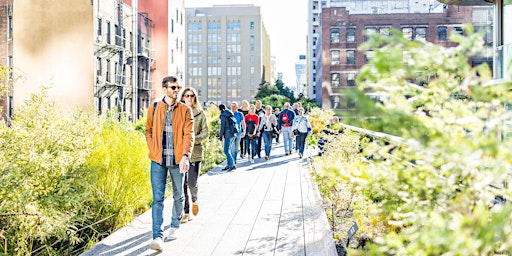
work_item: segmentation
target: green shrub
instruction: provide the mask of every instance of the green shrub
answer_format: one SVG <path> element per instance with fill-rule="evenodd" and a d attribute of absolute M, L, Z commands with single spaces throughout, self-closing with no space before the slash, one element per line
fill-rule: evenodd
<path fill-rule="evenodd" d="M 511 140 L 500 136 L 510 115 L 504 108 L 505 103 L 511 102 L 510 83 L 492 86 L 483 86 L 491 77 L 486 65 L 471 67 L 467 60 L 482 49 L 483 41 L 481 35 L 473 33 L 472 28 L 466 27 L 467 38 L 453 34 L 450 39 L 460 44 L 456 47 L 446 48 L 426 42 L 405 40 L 400 33 L 395 31 L 389 37 L 376 35 L 360 48 L 361 51 L 373 50 L 375 54 L 370 63 L 362 69 L 357 79 L 359 92 L 371 90 L 389 96 L 386 101 L 373 104 L 364 110 L 379 114 L 379 119 L 366 125 L 375 131 L 391 133 L 420 143 L 390 143 L 377 140 L 362 146 L 367 160 L 356 164 L 346 165 L 337 173 L 338 179 L 355 187 L 369 200 L 377 204 L 376 213 L 384 230 L 382 235 L 373 238 L 367 247 L 371 255 L 491 255 L 512 252 L 512 205 L 492 206 L 494 195 L 502 195 L 509 199 L 512 194 L 509 187 L 496 191 L 491 189 L 494 183 L 507 183 L 512 156 Z M 360 92 L 358 102 L 370 102 Z"/>
<path fill-rule="evenodd" d="M 61 243 L 68 240 L 66 232 L 80 226 L 84 215 L 82 205 L 86 204 L 91 196 L 88 182 L 90 174 L 82 171 L 81 167 L 85 162 L 92 145 L 91 136 L 97 131 L 92 113 L 79 113 L 74 117 L 81 117 L 78 121 L 62 113 L 64 112 L 47 99 L 47 87 L 43 87 L 38 94 L 32 95 L 18 111 L 9 128 L 0 124 L 0 199 L 0 234 L 5 237 L 5 243 L 0 241 L 0 251 L 7 254 L 28 255 L 40 249 L 48 254 L 58 254 L 56 249 L 52 248 L 52 244 Z M 76 241 L 78 237 L 71 235 L 71 240 Z"/>

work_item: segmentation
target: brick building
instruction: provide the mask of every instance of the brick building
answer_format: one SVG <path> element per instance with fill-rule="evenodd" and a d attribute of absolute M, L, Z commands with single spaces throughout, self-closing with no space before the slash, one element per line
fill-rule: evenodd
<path fill-rule="evenodd" d="M 414 13 L 380 13 L 376 12 L 352 14 L 344 7 L 328 7 L 322 9 L 321 19 L 322 71 L 322 108 L 342 111 L 349 111 L 354 108 L 356 103 L 346 95 L 347 90 L 355 86 L 355 78 L 360 68 L 367 63 L 372 54 L 357 51 L 358 46 L 366 40 L 363 32 L 387 34 L 391 28 L 402 31 L 406 37 L 412 40 L 424 40 L 449 47 L 456 45 L 449 41 L 448 36 L 453 31 L 462 33 L 462 24 L 471 23 L 472 19 L 472 6 L 453 6 L 439 5 L 437 11 L 433 11 L 432 6 L 425 12 L 418 11 Z"/>

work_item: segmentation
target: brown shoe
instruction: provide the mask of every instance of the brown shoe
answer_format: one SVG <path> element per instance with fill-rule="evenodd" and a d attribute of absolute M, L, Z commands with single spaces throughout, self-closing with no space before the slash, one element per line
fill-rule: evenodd
<path fill-rule="evenodd" d="M 183 223 L 187 223 L 189 219 L 189 214 L 185 213 L 184 213 L 181 220 L 182 225 Z"/>
<path fill-rule="evenodd" d="M 192 205 L 192 213 L 194 216 L 198 216 L 197 215 L 199 211 L 199 208 L 197 202 L 193 202 Z"/>

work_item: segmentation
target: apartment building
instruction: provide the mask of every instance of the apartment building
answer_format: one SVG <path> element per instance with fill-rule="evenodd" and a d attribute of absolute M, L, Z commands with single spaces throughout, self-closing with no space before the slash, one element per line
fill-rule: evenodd
<path fill-rule="evenodd" d="M 296 83 L 295 87 L 290 88 L 294 91 L 294 95 L 296 99 L 300 96 L 305 96 L 306 92 L 307 76 L 306 71 L 306 56 L 304 55 L 300 55 L 297 62 L 295 63 L 296 79 Z"/>
<path fill-rule="evenodd" d="M 402 31 L 405 37 L 411 40 L 423 40 L 449 47 L 457 45 L 447 39 L 452 31 L 463 34 L 462 25 L 472 22 L 472 7 L 466 6 L 449 6 L 438 3 L 430 4 L 430 1 L 426 0 L 422 4 L 415 3 L 414 7 L 409 1 L 378 1 L 368 1 L 376 6 L 365 5 L 363 1 L 348 1 L 337 1 L 338 7 L 324 7 L 321 15 L 322 31 L 322 97 L 322 107 L 326 109 L 332 109 L 340 111 L 351 111 L 355 106 L 356 102 L 348 97 L 346 92 L 355 86 L 355 78 L 360 68 L 371 60 L 371 52 L 366 53 L 357 51 L 358 46 L 368 39 L 365 34 L 379 33 L 388 34 L 391 28 Z M 362 9 L 369 10 L 365 14 Z"/>
<path fill-rule="evenodd" d="M 256 94 L 260 85 L 272 82 L 272 60 L 270 52 L 270 39 L 263 23 L 261 13 L 260 6 L 248 5 L 216 5 L 212 7 L 196 8 L 186 8 L 187 32 L 186 75 L 187 85 L 195 87 L 198 91 L 200 101 L 206 104 L 225 104 L 232 101 L 251 100 Z"/>
<path fill-rule="evenodd" d="M 9 7 L 11 16 L 7 15 L 7 21 L 11 21 L 12 35 L 10 39 L 11 48 L 0 40 L 0 48 L 5 49 L 12 49 L 12 55 L 9 51 L 0 57 L 7 58 L 7 63 L 20 78 L 16 80 L 9 95 L 14 107 L 22 105 L 25 100 L 42 85 L 51 86 L 48 92 L 51 99 L 67 109 L 95 107 L 100 114 L 114 108 L 126 113 L 131 120 L 141 116 L 152 100 L 162 94 L 160 82 L 164 76 L 171 74 L 183 79 L 184 61 L 184 9 L 183 0 L 158 1 L 114 0 L 69 1 L 51 0 L 32 1 L 27 0 L 10 1 Z"/>

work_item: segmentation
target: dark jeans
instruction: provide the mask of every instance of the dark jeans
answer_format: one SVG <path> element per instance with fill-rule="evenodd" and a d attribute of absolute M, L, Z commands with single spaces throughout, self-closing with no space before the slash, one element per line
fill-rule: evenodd
<path fill-rule="evenodd" d="M 297 141 L 297 146 L 296 146 L 299 153 L 302 154 L 304 153 L 305 146 L 305 142 L 307 135 L 307 133 L 298 133 L 300 134 L 296 137 Z"/>
<path fill-rule="evenodd" d="M 189 170 L 185 175 L 185 179 L 183 189 L 183 193 L 185 197 L 184 208 L 184 213 L 188 214 L 190 206 L 188 188 L 190 189 L 191 198 L 192 202 L 196 202 L 197 200 L 198 188 L 197 183 L 200 171 L 201 161 L 196 162 L 192 163 L 191 162 Z"/>
<path fill-rule="evenodd" d="M 248 137 L 250 136 L 246 136 L 245 138 L 245 142 L 247 146 L 247 155 L 253 158 L 256 153 L 255 154 L 256 137 L 250 138 Z"/>
<path fill-rule="evenodd" d="M 244 138 L 241 138 L 239 146 L 240 146 L 240 152 L 241 156 L 244 156 L 247 152 L 246 140 L 247 134 L 246 134 Z"/>
<path fill-rule="evenodd" d="M 256 136 L 255 138 L 255 142 L 256 142 L 254 155 L 256 155 L 260 156 L 261 149 L 262 143 L 262 135 L 263 137 L 262 133 L 264 132 L 260 133 L 260 136 Z"/>

